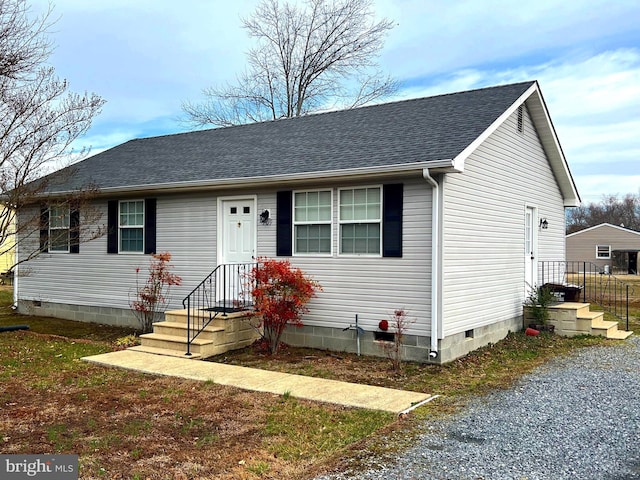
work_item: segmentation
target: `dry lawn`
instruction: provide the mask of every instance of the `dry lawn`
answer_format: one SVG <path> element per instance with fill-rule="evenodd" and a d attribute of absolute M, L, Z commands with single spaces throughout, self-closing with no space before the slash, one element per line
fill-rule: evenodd
<path fill-rule="evenodd" d="M 285 396 L 248 392 L 211 383 L 150 376 L 96 366 L 79 358 L 116 349 L 114 339 L 131 332 L 87 324 L 49 319 L 18 316 L 7 308 L 0 308 L 0 325 L 32 324 L 31 331 L 0 332 L 0 453 L 71 453 L 80 455 L 80 478 L 135 479 L 256 479 L 260 478 L 305 479 L 328 469 L 340 469 L 362 450 L 381 456 L 394 451 L 410 433 L 413 423 L 427 416 L 455 410 L 467 397 L 510 386 L 519 376 L 553 357 L 583 346 L 603 344 L 603 340 L 591 338 L 566 339 L 551 335 L 530 338 L 518 333 L 446 366 L 406 364 L 400 374 L 393 373 L 389 360 L 290 348 L 271 358 L 249 348 L 213 360 L 356 382 L 437 393 L 444 396 L 401 421 L 388 414 L 306 402 Z"/>
<path fill-rule="evenodd" d="M 149 478 L 154 479 L 211 478 L 303 478 L 308 467 L 346 446 L 367 436 L 393 420 L 391 415 L 317 404 L 273 395 L 244 391 L 211 383 L 149 376 L 96 366 L 80 361 L 80 357 L 108 350 L 107 346 L 92 342 L 81 342 L 27 332 L 0 333 L 1 366 L 0 371 L 0 425 L 1 453 L 75 453 L 80 455 L 81 478 Z"/>

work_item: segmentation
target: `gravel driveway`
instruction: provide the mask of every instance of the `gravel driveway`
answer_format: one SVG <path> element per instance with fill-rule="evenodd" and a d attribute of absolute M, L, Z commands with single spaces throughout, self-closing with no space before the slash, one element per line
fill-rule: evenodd
<path fill-rule="evenodd" d="M 350 475 L 342 474 L 318 477 L 318 480 L 359 479 L 374 479 L 527 480 L 552 479 L 607 480 L 640 479 L 640 339 L 635 336 L 614 346 L 586 348 L 571 356 L 554 360 L 523 378 L 513 387 L 470 402 L 460 413 L 448 419 L 425 425 L 424 433 L 418 437 L 414 447 L 400 455 L 396 464 L 376 465 L 374 459 L 371 470 Z"/>

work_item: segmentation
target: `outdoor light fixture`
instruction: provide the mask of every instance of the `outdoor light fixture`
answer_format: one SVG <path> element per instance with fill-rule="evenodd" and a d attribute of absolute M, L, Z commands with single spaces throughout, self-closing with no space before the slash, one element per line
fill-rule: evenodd
<path fill-rule="evenodd" d="M 266 209 L 261 212 L 259 216 L 259 220 L 260 224 L 264 225 L 268 225 L 271 223 L 270 214 L 269 210 Z"/>
<path fill-rule="evenodd" d="M 540 228 L 545 229 L 549 228 L 548 227 L 548 222 L 546 218 L 541 218 L 539 224 Z"/>

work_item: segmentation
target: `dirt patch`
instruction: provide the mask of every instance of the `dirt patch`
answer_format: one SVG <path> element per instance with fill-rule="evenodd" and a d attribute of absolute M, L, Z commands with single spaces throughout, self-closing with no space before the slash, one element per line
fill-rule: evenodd
<path fill-rule="evenodd" d="M 336 451 L 368 435 L 393 419 L 389 416 L 374 416 L 367 430 L 361 429 L 370 415 L 365 412 L 328 405 L 321 405 L 275 395 L 245 391 L 212 383 L 146 375 L 106 368 L 81 361 L 80 357 L 110 349 L 105 344 L 23 332 L 11 332 L 0 335 L 0 450 L 4 453 L 79 453 L 81 478 L 207 479 L 304 478 L 306 469 Z M 354 436 L 349 426 L 354 425 L 359 429 Z M 318 449 L 317 445 L 328 445 L 327 449 Z"/>
<path fill-rule="evenodd" d="M 359 356 L 355 354 L 343 352 L 338 353 L 314 349 L 294 347 L 282 345 L 278 353 L 274 355 L 267 353 L 260 343 L 256 341 L 254 345 L 207 359 L 209 361 L 297 374 L 342 381 L 394 388 L 407 389 L 412 389 L 412 382 L 408 384 L 409 380 L 417 375 L 437 371 L 440 367 L 433 365 L 420 364 L 411 362 L 405 362 L 401 371 L 397 372 L 393 370 L 391 360 L 381 357 Z M 422 391 L 422 386 L 413 385 L 413 390 Z"/>
<path fill-rule="evenodd" d="M 66 330 L 64 322 L 51 324 L 42 318 L 40 335 L 28 330 L 0 333 L 0 450 L 4 453 L 71 453 L 80 455 L 80 478 L 139 479 L 255 479 L 260 478 L 303 479 L 329 468 L 342 468 L 362 451 L 381 459 L 386 452 L 394 452 L 403 443 L 399 432 L 421 416 L 453 411 L 466 397 L 509 386 L 515 379 L 551 357 L 581 346 L 603 343 L 601 339 L 579 338 L 567 339 L 547 334 L 532 338 L 517 333 L 444 366 L 404 363 L 400 374 L 393 371 L 389 359 L 288 347 L 273 357 L 250 348 L 216 357 L 215 361 L 333 379 L 444 395 L 400 422 L 390 414 L 313 403 L 282 396 L 245 391 L 212 383 L 151 376 L 81 362 L 82 357 L 114 350 L 113 333 L 74 324 L 70 329 L 82 338 L 76 339 L 59 335 Z M 93 340 L 95 332 L 102 332 L 107 339 Z M 5 319 L 19 324 L 20 316 Z"/>
<path fill-rule="evenodd" d="M 277 399 L 262 396 L 258 401 L 260 408 L 254 408 L 254 395 L 239 392 L 230 392 L 227 388 L 165 378 L 157 379 L 130 375 L 128 379 L 120 378 L 117 384 L 82 386 L 70 382 L 62 388 L 25 388 L 13 392 L 3 405 L 0 423 L 3 432 L 2 449 L 4 453 L 41 453 L 60 452 L 81 454 L 81 476 L 103 475 L 107 478 L 131 478 L 132 471 L 142 478 L 192 478 L 200 474 L 220 478 L 243 478 L 243 469 L 239 463 L 243 459 L 257 460 L 268 456 L 256 432 L 265 421 L 268 409 Z M 2 397 L 9 395 L 2 386 Z"/>

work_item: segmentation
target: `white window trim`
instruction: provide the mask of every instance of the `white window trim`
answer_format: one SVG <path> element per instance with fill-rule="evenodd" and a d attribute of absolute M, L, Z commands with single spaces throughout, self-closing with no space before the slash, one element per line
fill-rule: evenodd
<path fill-rule="evenodd" d="M 292 222 L 292 238 L 291 242 L 292 248 L 292 256 L 309 257 L 332 257 L 334 252 L 334 190 L 331 188 L 319 188 L 315 189 L 306 189 L 294 190 L 292 193 L 292 210 L 291 214 Z M 330 192 L 330 220 L 326 221 L 295 221 L 295 202 L 296 194 L 301 193 L 310 193 L 313 192 Z M 328 253 L 296 252 L 296 225 L 330 225 L 330 250 Z"/>
<path fill-rule="evenodd" d="M 383 254 L 383 213 L 384 193 L 383 184 L 377 185 L 365 185 L 339 188 L 337 197 L 338 241 L 338 256 L 345 257 L 361 257 L 382 258 Z M 362 189 L 371 189 L 374 188 L 378 188 L 380 192 L 380 209 L 379 220 L 363 222 L 359 221 L 343 221 L 340 216 L 340 208 L 341 206 L 340 199 L 342 191 Z M 356 224 L 359 223 L 365 223 L 370 224 L 379 223 L 380 226 L 379 253 L 375 254 L 367 253 L 342 253 L 342 244 L 341 225 Z"/>
<path fill-rule="evenodd" d="M 66 210 L 66 214 L 69 219 L 69 226 L 65 228 L 59 227 L 51 227 L 52 223 L 51 219 L 53 218 L 52 212 L 52 208 L 60 206 L 53 205 L 49 207 L 48 238 L 48 244 L 47 248 L 49 253 L 54 254 L 66 254 L 70 253 L 71 229 L 71 212 L 70 207 L 64 207 Z M 52 232 L 57 230 L 68 230 L 68 237 L 67 246 L 66 250 L 52 250 Z"/>
<path fill-rule="evenodd" d="M 146 205 L 144 199 L 130 199 L 126 200 L 120 200 L 118 203 L 118 210 L 117 214 L 118 224 L 118 254 L 129 255 L 127 254 L 136 255 L 144 255 L 145 249 L 145 234 L 146 212 Z M 143 221 L 141 226 L 123 226 L 120 224 L 121 218 L 121 205 L 124 203 L 130 203 L 133 202 L 142 202 L 143 208 Z M 135 228 L 137 229 L 142 228 L 142 251 L 125 251 L 121 250 L 121 233 L 122 229 L 132 229 Z"/>
<path fill-rule="evenodd" d="M 596 251 L 596 259 L 601 260 L 607 259 L 611 259 L 611 245 L 596 245 L 595 249 Z M 609 248 L 608 249 L 608 255 L 606 256 L 600 256 L 599 253 L 599 248 L 603 248 L 605 247 Z"/>

